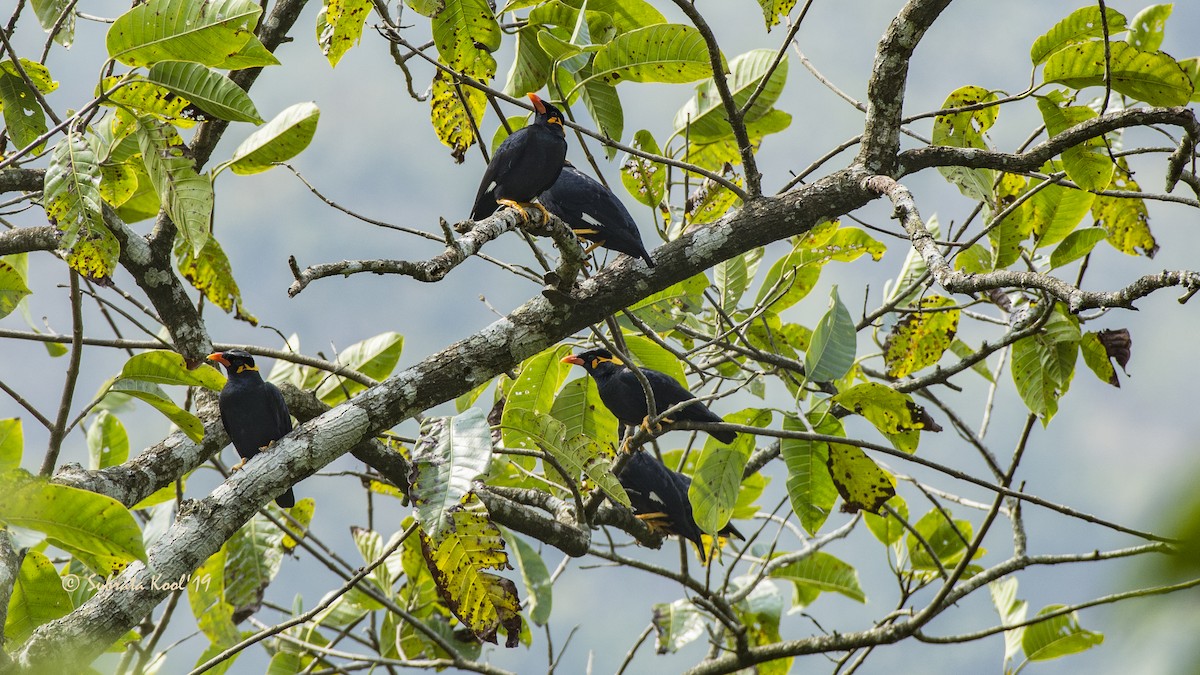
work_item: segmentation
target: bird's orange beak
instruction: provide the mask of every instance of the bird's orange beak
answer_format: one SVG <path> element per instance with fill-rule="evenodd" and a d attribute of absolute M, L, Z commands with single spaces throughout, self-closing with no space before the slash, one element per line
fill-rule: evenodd
<path fill-rule="evenodd" d="M 227 367 L 231 366 L 230 362 L 226 359 L 222 353 L 219 352 L 208 355 L 205 360 L 216 362 L 221 364 Z"/>
<path fill-rule="evenodd" d="M 564 363 L 581 366 L 584 365 L 584 360 L 579 357 L 575 355 L 569 355 L 560 359 L 560 363 Z"/>
<path fill-rule="evenodd" d="M 545 105 L 540 97 L 533 93 L 529 93 L 528 96 L 534 107 L 535 111 L 539 114 L 544 114 L 546 111 Z"/>

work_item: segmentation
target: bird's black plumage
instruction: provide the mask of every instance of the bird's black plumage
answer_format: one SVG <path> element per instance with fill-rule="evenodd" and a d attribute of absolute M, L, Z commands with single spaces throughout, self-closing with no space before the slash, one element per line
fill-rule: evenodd
<path fill-rule="evenodd" d="M 229 377 L 219 396 L 219 406 L 222 422 L 237 452 L 242 459 L 237 468 L 293 429 L 287 406 L 279 389 L 273 384 L 262 379 L 251 355 L 243 350 L 230 350 L 209 355 L 208 360 L 225 365 Z M 275 499 L 279 506 L 289 508 L 295 505 L 294 491 L 289 488 Z"/>
<path fill-rule="evenodd" d="M 629 497 L 635 513 L 643 517 L 651 526 L 692 541 L 696 546 L 702 561 L 707 557 L 701 537 L 702 532 L 696 523 L 688 495 L 691 479 L 686 475 L 667 468 L 658 458 L 647 452 L 639 450 L 631 455 L 618 477 Z M 729 522 L 718 534 L 725 536 L 732 536 L 744 541 L 744 536 Z"/>
<path fill-rule="evenodd" d="M 596 381 L 598 391 L 603 402 L 619 421 L 627 425 L 639 425 L 646 419 L 648 411 L 644 391 L 636 375 L 623 363 L 614 357 L 607 349 L 596 349 L 576 355 L 564 357 L 563 362 L 582 366 Z M 642 367 L 641 371 L 649 383 L 658 413 L 695 396 L 669 375 L 653 369 Z M 698 400 L 667 416 L 670 421 L 723 422 L 722 418 L 715 414 Z M 732 443 L 738 435 L 734 431 L 714 431 L 708 433 L 723 443 Z"/>
<path fill-rule="evenodd" d="M 638 227 L 630 213 L 613 192 L 599 182 L 575 168 L 570 162 L 566 162 L 556 181 L 551 188 L 540 195 L 539 202 L 548 210 L 568 224 L 577 235 L 594 242 L 593 248 L 598 246 L 640 258 L 650 267 L 655 266 L 642 241 Z"/>
<path fill-rule="evenodd" d="M 560 111 L 533 94 L 528 94 L 536 112 L 533 123 L 514 132 L 506 138 L 496 150 L 483 175 L 470 217 L 477 221 L 492 215 L 497 209 L 499 203 L 528 204 L 553 185 L 561 170 L 566 157 L 567 145 Z"/>

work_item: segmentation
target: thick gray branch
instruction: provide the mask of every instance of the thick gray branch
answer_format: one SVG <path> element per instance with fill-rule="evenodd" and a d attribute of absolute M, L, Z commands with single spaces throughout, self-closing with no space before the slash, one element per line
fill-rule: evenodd
<path fill-rule="evenodd" d="M 9 168 L 0 170 L 0 194 L 17 191 L 26 192 L 34 192 L 43 190 L 45 169 L 38 169 Z"/>
<path fill-rule="evenodd" d="M 134 562 L 107 588 L 67 616 L 42 626 L 13 656 L 21 666 L 38 671 L 53 671 L 90 661 L 143 618 L 166 596 L 150 587 L 152 578 L 176 578 L 191 573 L 285 484 L 301 480 L 362 443 L 419 412 L 458 395 L 642 297 L 681 281 L 720 261 L 766 243 L 802 233 L 819 221 L 858 208 L 873 197 L 852 174 L 842 172 L 779 197 L 759 199 L 711 226 L 700 228 L 659 249 L 656 269 L 625 261 L 612 265 L 581 284 L 568 305 L 557 306 L 538 296 L 501 320 L 367 390 L 351 400 L 303 424 L 266 453 L 258 455 L 248 469 L 235 474 L 203 500 L 188 503 L 172 527 L 149 552 L 150 566 Z M 146 592 L 126 593 L 131 584 L 146 586 Z"/>
<path fill-rule="evenodd" d="M 26 252 L 55 250 L 58 245 L 60 234 L 54 226 L 38 226 L 17 228 L 0 232 L 0 255 L 7 255 Z"/>
<path fill-rule="evenodd" d="M 899 138 L 908 71 L 913 52 L 925 33 L 952 0 L 910 0 L 889 26 L 878 46 L 867 93 L 867 108 L 862 145 L 856 163 L 877 174 L 892 174 L 899 148 Z"/>

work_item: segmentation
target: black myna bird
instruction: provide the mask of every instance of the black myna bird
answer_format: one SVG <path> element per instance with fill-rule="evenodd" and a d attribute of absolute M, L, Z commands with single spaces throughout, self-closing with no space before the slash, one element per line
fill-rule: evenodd
<path fill-rule="evenodd" d="M 636 516 L 646 522 L 651 528 L 686 538 L 695 544 L 702 562 L 706 560 L 706 552 L 688 495 L 691 479 L 686 475 L 668 468 L 656 457 L 647 451 L 637 451 L 631 455 L 617 478 L 628 494 Z M 729 522 L 718 534 L 744 540 L 744 536 Z"/>
<path fill-rule="evenodd" d="M 223 425 L 241 459 L 231 470 L 238 471 L 250 459 L 292 430 L 291 418 L 282 394 L 274 384 L 263 380 L 251 354 L 242 350 L 231 350 L 210 354 L 206 359 L 226 366 L 228 379 L 219 396 L 219 407 Z M 280 507 L 291 508 L 296 504 L 293 490 L 289 488 L 275 500 Z"/>
<path fill-rule="evenodd" d="M 655 266 L 643 243 L 636 223 L 622 202 L 605 185 L 576 169 L 568 160 L 551 188 L 540 195 L 539 201 L 548 210 L 569 225 L 576 235 L 593 242 L 584 253 L 589 253 L 598 246 L 643 259 L 650 268 Z"/>
<path fill-rule="evenodd" d="M 644 423 L 648 415 L 645 393 L 636 375 L 622 362 L 606 349 L 596 349 L 576 355 L 564 357 L 561 362 L 582 366 L 595 380 L 602 401 L 618 420 L 627 425 L 636 426 Z M 641 371 L 649 383 L 654 399 L 656 410 L 659 414 L 677 404 L 696 397 L 672 377 L 659 371 L 643 367 Z M 723 422 L 722 418 L 713 413 L 701 402 L 695 401 L 685 407 L 668 415 L 664 421 Z M 723 443 L 732 443 L 737 437 L 736 431 L 713 431 L 709 434 Z"/>
<path fill-rule="evenodd" d="M 565 160 L 567 148 L 562 115 L 558 109 L 531 93 L 529 97 L 536 111 L 533 123 L 514 132 L 506 138 L 496 150 L 483 175 L 471 214 L 471 219 L 477 221 L 492 215 L 501 203 L 515 208 L 525 217 L 524 207 L 555 183 Z"/>

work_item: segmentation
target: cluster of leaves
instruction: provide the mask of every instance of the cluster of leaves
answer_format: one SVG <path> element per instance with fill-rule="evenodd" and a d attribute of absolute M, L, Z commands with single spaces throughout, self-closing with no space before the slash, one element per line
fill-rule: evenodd
<path fill-rule="evenodd" d="M 59 248 L 71 267 L 91 279 L 104 280 L 111 277 L 121 255 L 118 239 L 104 221 L 106 208 L 127 224 L 164 213 L 178 230 L 174 256 L 180 272 L 214 304 L 247 320 L 255 320 L 242 309 L 240 293 L 223 250 L 210 235 L 214 199 L 212 180 L 224 167 L 241 174 L 263 171 L 305 149 L 315 130 L 320 111 L 310 102 L 290 107 L 245 140 L 230 159 L 209 175 L 199 173 L 192 158 L 187 155 L 178 130 L 192 127 L 199 118 L 264 124 L 248 94 L 225 73 L 279 64 L 253 33 L 262 8 L 245 0 L 199 3 L 186 0 L 155 0 L 131 9 L 112 24 L 106 41 L 110 59 L 132 68 L 123 74 L 104 77 L 97 84 L 96 98 L 60 127 L 66 131 L 50 151 L 42 203 L 50 220 L 63 232 Z M 40 152 L 48 134 L 44 110 L 30 102 L 57 87 L 45 65 L 26 59 L 1 63 L 0 98 L 11 139 L 19 146 L 17 156 Z"/>

